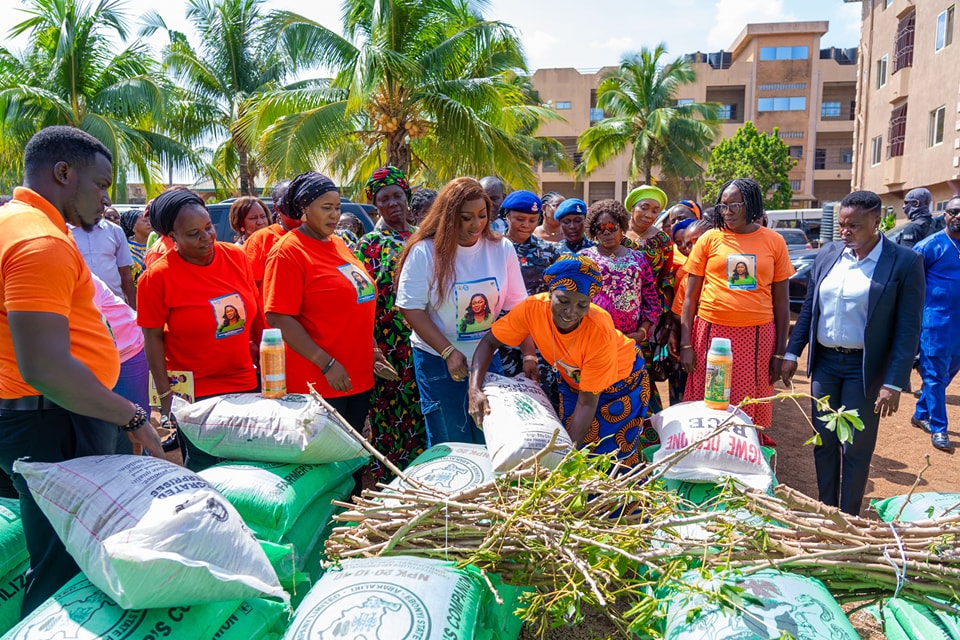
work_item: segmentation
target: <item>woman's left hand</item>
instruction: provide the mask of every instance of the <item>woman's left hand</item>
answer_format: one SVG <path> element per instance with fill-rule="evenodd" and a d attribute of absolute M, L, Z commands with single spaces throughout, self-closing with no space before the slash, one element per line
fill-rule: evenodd
<path fill-rule="evenodd" d="M 538 361 L 534 355 L 532 358 L 524 355 L 522 365 L 524 376 L 535 382 L 539 383 L 540 379 L 540 375 Z"/>
<path fill-rule="evenodd" d="M 375 375 L 380 378 L 386 380 L 395 380 L 399 379 L 398 373 L 389 363 L 381 351 L 375 349 L 374 354 L 374 364 L 373 366 Z"/>
<path fill-rule="evenodd" d="M 782 377 L 782 372 L 783 358 L 774 356 L 770 358 L 769 371 L 769 383 L 771 386 Z"/>

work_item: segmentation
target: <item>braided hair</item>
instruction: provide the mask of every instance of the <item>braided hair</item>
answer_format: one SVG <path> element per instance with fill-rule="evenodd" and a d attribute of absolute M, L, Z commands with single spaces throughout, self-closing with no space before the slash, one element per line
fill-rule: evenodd
<path fill-rule="evenodd" d="M 561 194 L 555 191 L 551 191 L 544 194 L 541 198 L 541 202 L 544 207 L 548 205 L 555 204 L 556 199 L 564 197 Z"/>
<path fill-rule="evenodd" d="M 746 223 L 761 222 L 764 214 L 763 195 L 760 186 L 755 180 L 748 178 L 738 178 L 722 183 L 714 206 L 722 204 L 722 196 L 726 189 L 731 186 L 737 187 L 741 194 L 747 210 Z M 725 223 L 722 216 L 714 214 L 713 218 L 714 228 L 724 230 Z"/>

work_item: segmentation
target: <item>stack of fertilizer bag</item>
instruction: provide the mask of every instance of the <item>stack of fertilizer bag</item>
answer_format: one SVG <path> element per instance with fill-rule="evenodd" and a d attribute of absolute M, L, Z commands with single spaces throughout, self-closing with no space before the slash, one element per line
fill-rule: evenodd
<path fill-rule="evenodd" d="M 23 598 L 24 576 L 29 564 L 29 558 L 19 512 L 19 500 L 0 498 L 0 635 L 5 633 L 18 622 Z"/>
<path fill-rule="evenodd" d="M 454 562 L 410 556 L 386 556 L 382 557 L 343 560 L 339 565 L 328 570 L 313 587 L 298 607 L 283 640 L 304 640 L 316 638 L 416 638 L 426 640 L 516 640 L 523 624 L 516 612 L 523 589 L 503 583 L 496 574 L 483 576 L 474 566 L 457 568 Z M 397 477 L 384 490 L 424 486 L 454 497 L 494 479 L 493 456 L 483 444 L 441 443 L 431 447 L 415 459 L 403 472 L 408 481 Z M 385 509 L 398 503 L 390 498 L 383 499 Z"/>
<path fill-rule="evenodd" d="M 886 637 L 890 640 L 960 640 L 960 606 L 955 602 L 940 602 L 944 609 L 936 608 L 895 596 L 865 609 L 882 625 Z M 960 507 L 960 493 L 944 493 L 928 492 L 873 501 L 871 505 L 883 522 L 907 522 L 922 525 L 923 521 L 947 515 L 955 515 Z M 903 577 L 909 581 L 909 573 Z"/>
<path fill-rule="evenodd" d="M 223 461 L 198 473 L 220 492 L 236 509 L 259 541 L 278 574 L 282 585 L 298 601 L 320 575 L 324 544 L 332 526 L 330 521 L 337 511 L 332 502 L 348 499 L 355 486 L 353 474 L 366 463 L 369 455 L 349 432 L 350 427 L 337 412 L 319 397 L 293 394 L 277 399 L 266 399 L 257 394 L 231 394 L 188 405 L 179 401 L 174 408 L 181 430 L 197 448 Z"/>
<path fill-rule="evenodd" d="M 677 590 L 666 589 L 656 597 L 665 614 L 664 638 L 670 640 L 699 640 L 704 637 L 715 639 L 792 637 L 801 640 L 855 640 L 859 637 L 834 598 L 820 581 L 802 576 L 766 569 L 746 576 L 732 573 L 705 574 L 694 570 L 683 576 Z M 760 445 L 758 434 L 747 414 L 733 407 L 712 410 L 702 402 L 689 402 L 670 406 L 651 418 L 661 444 L 645 449 L 644 455 L 651 463 L 661 463 L 682 449 L 699 442 L 693 450 L 664 470 L 657 479 L 685 499 L 691 510 L 727 511 L 722 494 L 724 484 L 731 481 L 742 487 L 770 493 L 777 482 L 769 462 L 774 452 Z M 743 589 L 743 613 L 723 608 L 706 596 L 690 592 L 689 585 L 694 585 L 709 594 L 730 588 Z M 701 539 L 708 545 L 711 533 L 698 524 L 680 524 L 670 533 L 688 539 Z M 734 425 L 718 435 L 706 437 L 721 424 L 729 419 Z M 732 519 L 745 521 L 751 517 L 746 511 L 729 512 Z"/>
<path fill-rule="evenodd" d="M 204 640 L 241 640 L 278 638 L 288 619 L 289 599 L 263 550 L 232 505 L 207 482 L 192 472 L 165 460 L 150 457 L 117 455 L 79 458 L 59 463 L 16 461 L 13 469 L 24 477 L 32 495 L 82 572 L 3 636 L 3 640 L 97 639 L 136 640 L 165 637 Z"/>

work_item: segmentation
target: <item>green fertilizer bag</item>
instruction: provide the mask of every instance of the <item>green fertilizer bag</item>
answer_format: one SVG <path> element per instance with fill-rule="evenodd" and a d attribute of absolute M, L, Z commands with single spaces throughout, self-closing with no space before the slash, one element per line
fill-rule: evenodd
<path fill-rule="evenodd" d="M 882 625 L 886 638 L 894 640 L 960 640 L 960 612 L 953 614 L 926 606 L 904 598 L 891 598 L 864 610 Z"/>
<path fill-rule="evenodd" d="M 495 640 L 504 638 L 498 624 L 490 624 L 484 611 L 489 592 L 477 570 L 455 568 L 453 563 L 430 559 L 403 556 L 344 560 L 340 568 L 328 570 L 313 588 L 298 608 L 283 640 L 314 640 L 322 638 L 432 640 Z"/>
<path fill-rule="evenodd" d="M 4 576 L 18 566 L 29 557 L 26 546 L 26 542 L 20 517 L 20 509 L 19 500 L 13 499 L 0 498 L 0 576 Z"/>
<path fill-rule="evenodd" d="M 353 478 L 349 478 L 334 490 L 317 498 L 299 517 L 281 539 L 281 543 L 290 543 L 301 557 L 310 555 L 317 545 L 323 545 L 330 531 L 332 517 L 343 509 L 332 504 L 334 500 L 342 501 L 347 499 L 354 486 Z"/>
<path fill-rule="evenodd" d="M 336 489 L 348 481 L 350 485 L 347 494 L 354 488 L 352 474 L 364 464 L 364 458 L 355 458 L 348 461 L 314 465 L 308 464 L 289 464 L 258 462 L 226 462 L 218 464 L 199 473 L 233 505 L 249 527 L 262 539 L 276 541 L 286 533 L 297 519 L 322 495 Z"/>
<path fill-rule="evenodd" d="M 253 599 L 241 602 L 210 640 L 265 640 L 278 637 L 284 631 L 289 615 L 287 607 L 281 603 L 259 599 Z"/>
<path fill-rule="evenodd" d="M 876 500 L 871 503 L 872 508 L 877 511 L 881 520 L 888 522 L 893 521 L 899 513 L 899 520 L 905 522 L 912 522 L 939 517 L 946 514 L 955 515 L 960 512 L 960 493 L 947 493 L 928 492 L 914 494 L 907 499 L 906 495 L 897 496 L 878 501 Z"/>
<path fill-rule="evenodd" d="M 730 576 L 725 580 L 718 576 L 705 578 L 697 571 L 688 572 L 681 580 L 685 584 L 692 584 L 709 592 L 718 593 L 722 584 L 739 589 L 744 611 L 723 610 L 720 605 L 704 595 L 685 592 L 673 592 L 662 599 L 668 608 L 664 640 L 730 640 L 747 638 L 769 640 L 791 637 L 797 640 L 860 640 L 858 635 L 829 591 L 816 579 L 765 569 L 745 576 Z"/>
<path fill-rule="evenodd" d="M 20 619 L 20 613 L 24 595 L 25 583 L 25 573 L 30 564 L 28 558 L 17 567 L 0 577 L 0 636 L 15 625 Z"/>

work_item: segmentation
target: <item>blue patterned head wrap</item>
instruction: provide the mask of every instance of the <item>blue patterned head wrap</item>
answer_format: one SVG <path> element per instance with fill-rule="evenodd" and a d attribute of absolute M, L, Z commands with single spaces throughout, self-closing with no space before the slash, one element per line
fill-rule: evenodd
<path fill-rule="evenodd" d="M 557 289 L 585 294 L 592 299 L 594 295 L 600 291 L 602 280 L 602 276 L 598 267 L 594 261 L 584 256 L 563 256 L 544 271 L 544 279 L 551 292 Z"/>

